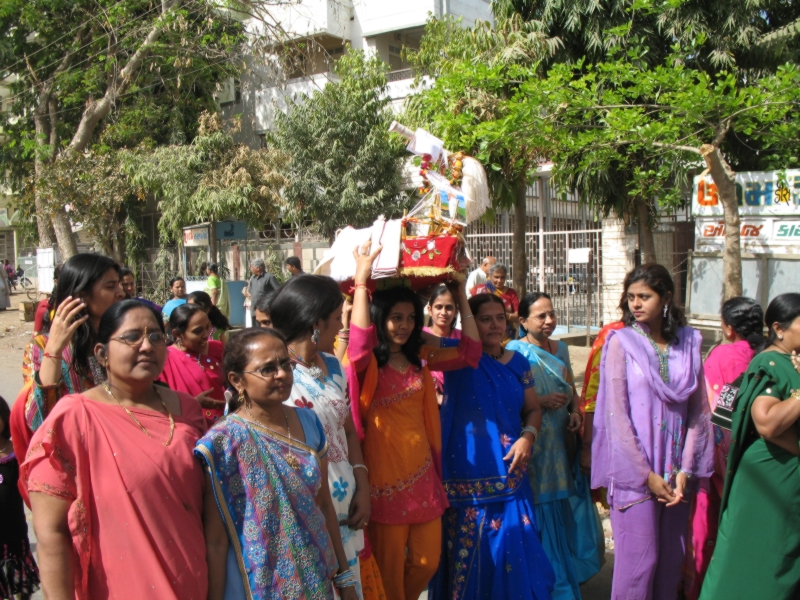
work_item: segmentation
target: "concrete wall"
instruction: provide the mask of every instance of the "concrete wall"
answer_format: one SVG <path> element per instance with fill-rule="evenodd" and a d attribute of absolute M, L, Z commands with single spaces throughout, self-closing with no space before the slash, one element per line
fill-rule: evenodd
<path fill-rule="evenodd" d="M 619 320 L 621 316 L 618 306 L 623 292 L 623 284 L 626 274 L 635 267 L 636 236 L 626 235 L 625 223 L 620 219 L 608 218 L 603 220 L 602 235 L 602 284 L 603 288 L 602 301 L 602 319 L 604 324 Z"/>

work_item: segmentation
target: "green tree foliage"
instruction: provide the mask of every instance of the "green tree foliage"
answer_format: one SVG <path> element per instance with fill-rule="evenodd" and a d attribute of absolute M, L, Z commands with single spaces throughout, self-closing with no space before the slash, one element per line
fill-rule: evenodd
<path fill-rule="evenodd" d="M 158 199 L 158 207 L 162 215 L 158 225 L 162 248 L 180 240 L 181 227 L 192 223 L 217 221 L 231 218 L 244 221 L 261 230 L 265 222 L 276 217 L 281 203 L 280 192 L 287 182 L 281 171 L 286 168 L 287 158 L 277 150 L 253 149 L 234 142 L 232 132 L 223 129 L 218 113 L 205 113 L 200 116 L 198 135 L 191 143 L 148 148 L 144 147 L 128 153 L 123 157 L 124 169 L 140 195 L 152 194 Z"/>
<path fill-rule="evenodd" d="M 270 143 L 291 160 L 284 170 L 289 183 L 283 191 L 285 216 L 299 224 L 308 220 L 331 240 L 336 230 L 349 224 L 360 228 L 371 224 L 377 216 L 384 214 L 387 218 L 400 215 L 407 204 L 400 190 L 400 168 L 405 152 L 401 143 L 390 136 L 388 129 L 393 117 L 389 107 L 386 74 L 388 67 L 376 56 L 366 58 L 362 52 L 350 50 L 336 63 L 335 72 L 338 78 L 310 96 L 299 99 L 287 114 L 280 114 Z"/>
<path fill-rule="evenodd" d="M 641 59 L 641 51 L 632 48 L 614 60 L 592 64 L 555 64 L 545 78 L 531 78 L 522 85 L 502 135 L 520 139 L 521 143 L 544 144 L 554 163 L 554 180 L 572 188 L 612 173 L 627 173 L 624 185 L 628 198 L 654 198 L 664 206 L 680 203 L 690 169 L 705 165 L 717 186 L 726 217 L 725 298 L 742 294 L 738 207 L 734 184 L 734 170 L 726 159 L 726 143 L 732 133 L 745 137 L 761 151 L 757 169 L 795 168 L 800 162 L 800 70 L 792 63 L 750 79 L 744 87 L 733 72 L 718 71 L 714 76 L 682 64 L 680 51 L 664 64 L 648 67 Z M 584 185 L 590 202 L 605 202 L 602 192 L 593 197 L 591 185 Z"/>
<path fill-rule="evenodd" d="M 3 129 L 7 140 L 0 152 L 0 164 L 7 184 L 34 203 L 40 245 L 51 245 L 56 237 L 65 259 L 77 250 L 64 206 L 76 198 L 59 198 L 59 189 L 45 186 L 45 180 L 56 181 L 69 169 L 57 165 L 62 160 L 78 169 L 76 176 L 85 180 L 72 188 L 75 193 L 92 178 L 92 172 L 118 160 L 111 153 L 147 141 L 158 144 L 193 137 L 198 113 L 213 107 L 214 83 L 236 71 L 235 61 L 245 43 L 241 25 L 220 11 L 220 3 L 203 0 L 0 0 L 0 72 L 11 86 L 11 122 Z M 105 215 L 121 228 L 128 214 L 117 205 Z M 104 197 L 121 199 L 112 185 Z M 71 157 L 89 151 L 89 157 Z"/>
<path fill-rule="evenodd" d="M 479 160 L 487 169 L 494 207 L 498 209 L 514 207 L 515 213 L 512 260 L 512 275 L 515 289 L 525 290 L 527 286 L 527 259 L 525 251 L 526 208 L 526 192 L 532 170 L 544 155 L 541 145 L 532 139 L 521 140 L 519 136 L 507 137 L 501 134 L 518 98 L 520 83 L 536 75 L 541 58 L 555 51 L 556 46 L 533 25 L 513 15 L 507 19 L 499 19 L 496 24 L 478 23 L 471 29 L 462 28 L 460 22 L 451 18 L 428 20 L 419 52 L 410 52 L 408 57 L 420 75 L 437 76 L 433 85 L 407 100 L 406 119 L 411 124 L 423 127 L 440 137 L 450 151 L 463 151 Z"/>

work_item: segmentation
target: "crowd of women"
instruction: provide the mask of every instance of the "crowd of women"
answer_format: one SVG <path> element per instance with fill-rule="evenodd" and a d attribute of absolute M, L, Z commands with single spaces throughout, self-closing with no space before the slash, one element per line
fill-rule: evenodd
<path fill-rule="evenodd" d="M 496 265 L 482 290 L 451 282 L 428 293 L 427 312 L 420 295 L 402 285 L 370 292 L 367 282 L 378 250 L 367 244 L 354 250 L 356 277 L 349 297 L 328 277 L 300 274 L 260 301 L 253 312 L 260 327 L 232 333 L 213 296 L 200 291 L 186 297 L 183 279 L 170 282 L 173 299 L 160 311 L 124 293 L 118 264 L 100 255 L 77 255 L 64 263 L 42 327 L 24 354 L 24 386 L 11 410 L 0 401 L 0 545 L 0 597 L 31 594 L 41 584 L 47 599 L 159 598 L 170 599 L 320 598 L 416 600 L 425 589 L 435 599 L 581 599 L 580 585 L 598 573 L 604 559 L 604 538 L 591 488 L 609 505 L 615 543 L 613 599 L 794 598 L 800 590 L 800 529 L 797 421 L 800 415 L 800 294 L 781 294 L 765 310 L 747 298 L 733 298 L 722 306 L 723 342 L 702 363 L 700 333 L 687 326 L 668 271 L 659 265 L 638 266 L 625 279 L 620 322 L 604 327 L 588 361 L 583 405 L 576 389 L 567 344 L 552 339 L 558 319 L 549 295 L 537 291 L 519 298 L 504 286 L 505 270 Z M 31 506 L 39 561 L 34 561 L 27 538 L 22 500 Z"/>

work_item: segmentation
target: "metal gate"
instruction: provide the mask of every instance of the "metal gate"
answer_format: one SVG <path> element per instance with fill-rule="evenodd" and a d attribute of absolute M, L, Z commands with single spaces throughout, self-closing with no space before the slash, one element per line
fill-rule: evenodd
<path fill-rule="evenodd" d="M 602 238 L 600 229 L 550 232 L 530 232 L 526 234 L 526 251 L 529 263 L 528 286 L 526 290 L 517 290 L 519 295 L 539 289 L 540 264 L 543 265 L 543 289 L 551 296 L 554 307 L 559 315 L 559 326 L 567 328 L 585 328 L 587 324 L 587 306 L 591 311 L 589 318 L 591 327 L 599 327 L 602 319 L 601 299 L 602 295 Z M 509 281 L 512 277 L 511 256 L 512 233 L 480 233 L 466 235 L 467 246 L 477 265 L 487 254 L 493 256 L 508 269 Z M 580 264 L 568 264 L 567 257 L 569 248 L 592 248 L 592 265 Z M 540 262 L 540 248 L 543 255 Z"/>

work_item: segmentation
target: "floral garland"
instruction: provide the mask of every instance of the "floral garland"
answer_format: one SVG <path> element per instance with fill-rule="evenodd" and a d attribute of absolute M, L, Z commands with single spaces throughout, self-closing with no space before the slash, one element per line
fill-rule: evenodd
<path fill-rule="evenodd" d="M 460 187 L 462 180 L 463 159 L 465 155 L 462 151 L 454 154 L 450 162 L 450 166 L 433 163 L 431 154 L 424 154 L 421 160 L 419 173 L 424 181 L 420 187 L 420 193 L 423 195 L 430 193 L 432 188 L 427 176 L 428 171 L 432 169 L 441 174 L 447 177 L 451 185 L 455 187 Z"/>

